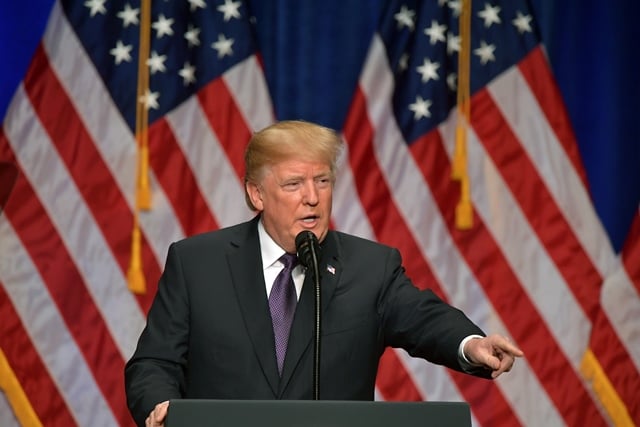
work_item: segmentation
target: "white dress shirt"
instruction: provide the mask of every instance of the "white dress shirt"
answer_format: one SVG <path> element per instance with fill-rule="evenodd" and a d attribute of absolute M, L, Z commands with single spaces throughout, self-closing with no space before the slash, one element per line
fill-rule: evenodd
<path fill-rule="evenodd" d="M 259 241 L 263 265 L 262 264 L 266 288 L 267 297 L 269 296 L 274 282 L 277 276 L 285 266 L 278 260 L 286 251 L 277 244 L 266 231 L 261 221 L 259 221 L 258 226 Z M 305 276 L 305 268 L 299 263 L 292 272 L 292 275 L 296 291 L 296 296 L 299 301 Z"/>

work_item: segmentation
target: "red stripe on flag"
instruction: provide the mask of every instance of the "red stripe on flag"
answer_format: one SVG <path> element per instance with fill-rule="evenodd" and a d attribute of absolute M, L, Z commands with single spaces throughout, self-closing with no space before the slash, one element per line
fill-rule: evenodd
<path fill-rule="evenodd" d="M 625 351 L 621 352 L 623 348 L 616 334 L 614 343 L 612 338 L 608 342 L 592 343 L 592 350 L 605 370 L 624 401 L 631 416 L 640 426 L 640 400 L 637 395 L 640 388 L 640 379 L 634 364 L 629 359 Z M 637 211 L 621 255 L 623 264 L 629 278 L 637 293 L 640 294 L 640 212 Z M 617 374 L 609 374 L 609 366 L 619 366 L 620 363 L 624 366 Z M 594 325 L 594 335 L 600 332 L 600 321 Z M 626 376 L 624 372 L 636 374 Z M 608 350 L 607 358 L 603 353 Z M 613 349 L 617 349 L 617 353 Z"/>
<path fill-rule="evenodd" d="M 22 170 L 12 195 L 12 202 L 5 207 L 4 213 L 11 222 L 16 232 L 44 281 L 70 332 L 84 356 L 88 366 L 111 409 L 122 425 L 131 425 L 131 419 L 126 406 L 122 380 L 124 361 L 100 313 L 86 287 L 83 278 L 75 265 L 58 233 L 30 184 L 26 180 Z M 0 158 L 14 158 L 9 145 L 4 145 Z"/>
<path fill-rule="evenodd" d="M 522 147 L 487 90 L 476 92 L 472 99 L 471 122 L 479 139 L 496 166 L 532 227 L 589 319 L 593 320 L 599 308 L 599 292 L 602 278 L 577 238 L 532 161 Z"/>
<path fill-rule="evenodd" d="M 541 107 L 546 120 L 554 131 L 559 143 L 567 154 L 574 168 L 580 177 L 585 188 L 588 188 L 588 183 L 585 169 L 584 169 L 574 133 L 560 92 L 541 46 L 531 51 L 518 65 L 520 71 L 527 82 L 538 103 Z"/>
<path fill-rule="evenodd" d="M 420 401 L 427 400 L 427 396 L 422 396 L 420 392 L 415 386 L 412 379 L 403 365 L 395 351 L 388 347 L 384 352 L 380 359 L 380 363 L 376 379 L 376 386 L 385 401 Z"/>
<path fill-rule="evenodd" d="M 522 425 L 519 419 L 514 418 L 514 414 L 510 405 L 505 406 L 502 395 L 495 392 L 492 382 L 488 381 L 481 382 L 472 376 L 465 374 L 453 371 L 452 374 L 454 380 L 461 389 L 468 390 L 468 401 L 473 403 L 473 411 L 477 418 L 482 419 L 482 425 L 495 427 L 496 426 L 504 426 L 513 427 Z M 479 413 L 482 417 L 477 417 Z M 485 414 L 490 414 L 490 417 Z"/>
<path fill-rule="evenodd" d="M 368 117 L 365 97 L 360 87 L 357 87 L 344 128 L 346 139 L 349 145 L 349 160 L 358 192 L 364 209 L 367 213 L 378 240 L 397 248 L 404 254 L 422 254 L 415 240 L 394 203 L 384 178 L 377 163 L 372 145 L 374 131 Z M 452 376 L 464 398 L 474 407 L 478 402 L 472 400 L 474 395 L 481 395 L 474 388 L 482 388 L 483 398 L 487 398 L 487 392 L 493 402 L 497 413 L 510 413 L 510 425 L 518 425 L 518 420 L 496 384 L 490 381 L 489 391 L 480 379 L 463 388 Z M 446 300 L 445 294 L 422 256 L 408 256 L 404 261 L 408 274 L 419 287 L 429 287 L 442 298 Z M 479 421 L 488 424 L 493 422 L 493 412 L 475 414 Z"/>
<path fill-rule="evenodd" d="M 637 292 L 640 294 L 640 211 L 637 211 L 626 241 L 622 251 L 622 258 L 625 269 Z"/>
<path fill-rule="evenodd" d="M 133 217 L 124 197 L 78 115 L 73 104 L 51 68 L 42 45 L 39 45 L 24 81 L 25 90 L 42 124 L 46 130 L 74 180 L 75 184 L 83 197 L 121 269 L 125 275 L 129 264 Z M 160 276 L 160 267 L 148 244 L 146 237 L 142 232 L 142 251 L 144 272 L 148 282 L 146 294 L 137 295 L 137 299 L 144 312 L 149 308 L 157 287 L 157 282 Z M 60 117 L 66 118 L 61 122 Z"/>
<path fill-rule="evenodd" d="M 625 405 L 632 419 L 637 420 L 640 424 L 640 401 L 637 394 L 640 389 L 640 373 L 613 327 L 605 311 L 601 310 L 592 328 L 590 347 L 614 388 Z M 640 292 L 640 215 L 636 215 L 621 254 L 623 264 L 628 276 L 637 292 Z"/>
<path fill-rule="evenodd" d="M 501 115 L 487 91 L 483 89 L 473 97 L 472 122 L 479 138 L 483 143 L 533 228 L 571 290 L 594 326 L 591 337 L 591 346 L 597 358 L 619 358 L 620 363 L 610 364 L 607 374 L 614 385 L 623 396 L 631 396 L 636 393 L 624 386 L 626 378 L 638 376 L 626 369 L 633 366 L 607 317 L 600 315 L 600 292 L 603 279 L 582 246 L 529 158 L 520 145 Z"/>
<path fill-rule="evenodd" d="M 218 225 L 207 205 L 193 172 L 183 152 L 176 141 L 174 133 L 165 119 L 159 119 L 149 129 L 150 164 L 171 203 L 184 231 L 187 236 L 207 231 L 218 229 Z"/>
<path fill-rule="evenodd" d="M 244 152 L 252 133 L 248 127 L 230 91 L 222 79 L 218 78 L 212 81 L 197 94 L 205 114 L 219 142 L 225 151 L 228 159 L 240 180 L 244 180 Z"/>
<path fill-rule="evenodd" d="M 640 376 L 629 355 L 605 313 L 598 309 L 595 317 L 591 316 L 592 328 L 590 347 L 607 374 L 609 379 L 626 405 L 630 413 L 634 413 L 637 419 L 640 419 L 640 404 L 637 398 L 637 392 L 640 388 Z M 581 162 L 577 145 L 560 93 L 551 74 L 543 51 L 539 48 L 531 52 L 519 65 L 521 73 L 523 74 L 555 133 L 571 160 L 575 169 L 581 177 L 586 189 L 586 174 Z M 593 264 L 583 264 L 584 255 L 581 250 L 578 258 L 569 263 L 568 258 L 555 260 L 562 273 L 568 266 L 585 267 L 585 277 L 577 276 L 573 278 L 566 277 L 575 293 L 575 289 L 584 290 L 592 294 L 589 299 L 596 298 L 599 307 L 599 295 L 603 278 L 595 271 Z M 640 293 L 640 270 L 637 266 L 640 262 L 625 262 L 625 266 L 634 270 L 638 280 L 632 280 Z M 637 247 L 636 259 L 640 261 L 640 243 L 636 243 Z M 627 249 L 633 253 L 631 239 L 629 239 Z M 629 254 L 623 252 L 623 262 Z M 640 237 L 640 223 L 636 232 Z M 526 177 L 526 172 L 520 174 Z"/>
<path fill-rule="evenodd" d="M 37 416 L 43 425 L 64 427 L 77 425 L 40 357 L 33 345 L 5 290 L 6 286 L 0 281 L 0 335 L 0 345 L 9 363 Z"/>
<path fill-rule="evenodd" d="M 585 420 L 604 422 L 600 414 L 577 375 L 534 305 L 522 288 L 520 283 L 503 254 L 479 216 L 474 211 L 473 230 L 459 231 L 455 226 L 455 207 L 460 194 L 458 183 L 450 179 L 451 173 L 451 164 L 438 132 L 434 131 L 412 144 L 411 151 L 433 192 L 435 200 L 446 221 L 449 233 L 483 288 L 492 304 L 517 341 L 550 397 L 570 425 L 584 425 Z M 580 402 L 580 410 L 574 405 Z M 474 103 L 473 108 L 481 109 Z"/>

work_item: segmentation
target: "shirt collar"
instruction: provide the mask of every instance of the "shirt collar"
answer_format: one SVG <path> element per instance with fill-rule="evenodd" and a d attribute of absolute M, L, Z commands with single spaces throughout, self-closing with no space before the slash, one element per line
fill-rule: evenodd
<path fill-rule="evenodd" d="M 263 270 L 271 266 L 279 260 L 279 259 L 286 251 L 279 246 L 266 231 L 262 222 L 262 219 L 258 223 L 258 232 L 263 266 Z"/>

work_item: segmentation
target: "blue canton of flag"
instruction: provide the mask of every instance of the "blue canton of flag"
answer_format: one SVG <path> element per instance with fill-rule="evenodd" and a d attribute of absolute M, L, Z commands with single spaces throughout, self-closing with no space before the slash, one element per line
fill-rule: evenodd
<path fill-rule="evenodd" d="M 148 106 L 150 123 L 163 116 L 199 90 L 211 80 L 221 76 L 224 72 L 254 53 L 256 49 L 252 25 L 248 16 L 249 12 L 246 4 L 240 1 L 226 0 L 222 3 L 209 4 L 204 0 L 189 0 L 184 2 L 168 1 L 152 1 L 150 44 L 150 57 L 145 61 L 149 69 L 149 90 L 140 101 Z M 131 128 L 135 127 L 135 83 L 138 70 L 138 57 L 140 34 L 140 1 L 115 0 L 91 0 L 84 2 L 64 0 L 62 5 L 82 44 L 94 63 L 113 99 Z"/>
<path fill-rule="evenodd" d="M 457 76 L 460 45 L 459 18 L 463 1 L 440 1 L 390 1 L 382 20 L 379 32 L 385 45 L 388 61 L 393 72 L 396 87 L 393 101 L 395 114 L 406 140 L 410 143 L 445 120 L 456 102 Z M 473 1 L 471 15 L 471 41 L 470 88 L 472 93 L 483 87 L 501 73 L 518 62 L 539 43 L 538 31 L 533 21 L 528 2 L 519 0 L 506 2 L 495 5 L 489 2 Z"/>

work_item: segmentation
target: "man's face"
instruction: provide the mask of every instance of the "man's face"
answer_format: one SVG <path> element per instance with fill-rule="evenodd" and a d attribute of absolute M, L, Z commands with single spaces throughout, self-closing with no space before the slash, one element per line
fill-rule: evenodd
<path fill-rule="evenodd" d="M 295 238 L 302 230 L 311 230 L 321 242 L 328 232 L 331 212 L 333 182 L 331 176 L 329 165 L 321 162 L 294 160 L 285 160 L 267 169 L 264 177 L 259 184 L 247 183 L 247 189 L 254 206 L 262 213 L 262 219 L 266 230 L 276 243 L 288 252 L 295 253 Z"/>

